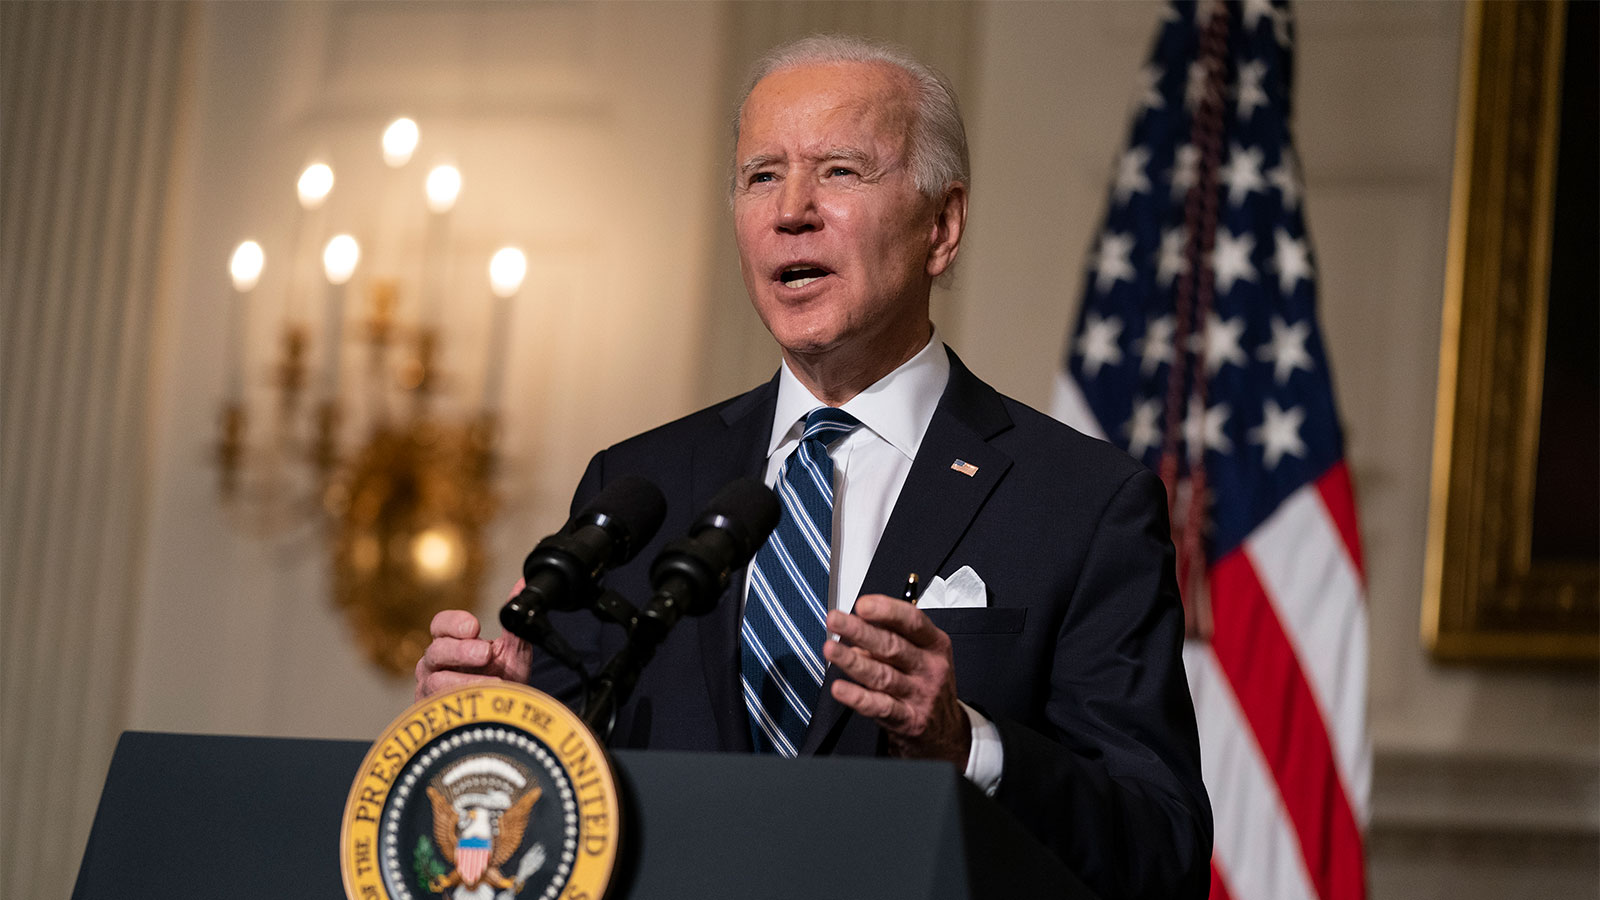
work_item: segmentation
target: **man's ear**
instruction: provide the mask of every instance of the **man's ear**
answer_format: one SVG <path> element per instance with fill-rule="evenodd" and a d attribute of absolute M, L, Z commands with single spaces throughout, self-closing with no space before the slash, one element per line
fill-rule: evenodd
<path fill-rule="evenodd" d="M 936 209 L 932 225 L 931 240 L 926 269 L 930 276 L 937 277 L 949 269 L 955 260 L 963 233 L 967 212 L 967 188 L 962 182 L 953 182 L 946 190 Z"/>

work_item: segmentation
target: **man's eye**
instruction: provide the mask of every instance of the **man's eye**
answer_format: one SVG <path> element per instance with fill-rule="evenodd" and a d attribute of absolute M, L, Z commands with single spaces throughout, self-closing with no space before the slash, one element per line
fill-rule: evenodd
<path fill-rule="evenodd" d="M 775 180 L 773 173 L 767 172 L 759 172 L 751 175 L 749 180 L 750 184 L 765 183 Z"/>
<path fill-rule="evenodd" d="M 828 177 L 844 177 L 856 174 L 854 170 L 847 167 L 839 166 L 834 166 L 827 170 Z"/>

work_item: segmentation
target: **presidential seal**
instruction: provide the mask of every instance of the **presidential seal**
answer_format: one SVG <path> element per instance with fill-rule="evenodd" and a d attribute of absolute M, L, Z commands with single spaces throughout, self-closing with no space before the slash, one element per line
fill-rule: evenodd
<path fill-rule="evenodd" d="M 616 778 L 599 742 L 578 717 L 553 697 L 523 685 L 497 683 L 469 686 L 419 702 L 396 719 L 368 753 L 349 792 L 341 833 L 341 869 L 347 897 L 357 900 L 602 900 L 614 870 L 620 822 Z"/>

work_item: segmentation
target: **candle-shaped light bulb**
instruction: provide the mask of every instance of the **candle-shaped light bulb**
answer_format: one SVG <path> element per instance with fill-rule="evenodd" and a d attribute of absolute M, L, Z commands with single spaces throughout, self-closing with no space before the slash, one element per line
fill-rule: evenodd
<path fill-rule="evenodd" d="M 334 173 L 328 165 L 319 162 L 308 166 L 302 173 L 297 184 L 299 200 L 303 209 L 308 210 L 318 209 L 331 191 L 334 183 Z"/>
<path fill-rule="evenodd" d="M 494 254 L 489 265 L 489 270 L 491 289 L 496 296 L 506 298 L 514 296 L 518 291 L 526 273 L 526 259 L 521 251 L 513 247 L 505 247 Z"/>
<path fill-rule="evenodd" d="M 527 265 L 524 253 L 515 247 L 505 247 L 494 253 L 489 265 L 490 286 L 494 296 L 491 328 L 484 384 L 483 407 L 484 414 L 493 414 L 498 410 L 505 375 L 513 297 L 517 294 L 526 275 Z"/>
<path fill-rule="evenodd" d="M 411 119 L 402 117 L 391 123 L 383 133 L 382 142 L 385 163 L 392 168 L 398 168 L 407 164 L 411 158 L 419 139 L 418 125 Z"/>
<path fill-rule="evenodd" d="M 349 281 L 359 261 L 360 251 L 357 241 L 349 234 L 340 234 L 331 239 L 326 246 L 323 256 L 324 267 L 327 280 L 334 285 L 342 285 Z"/>
<path fill-rule="evenodd" d="M 434 214 L 445 214 L 453 208 L 461 188 L 461 175 L 454 166 L 440 165 L 432 169 L 428 174 L 425 185 L 428 201 L 428 207 Z"/>
<path fill-rule="evenodd" d="M 245 240 L 237 246 L 231 257 L 229 267 L 236 294 L 230 299 L 228 310 L 228 336 L 227 340 L 228 374 L 227 401 L 230 407 L 237 407 L 243 397 L 243 374 L 246 340 L 245 334 L 247 315 L 245 305 L 248 295 L 257 285 L 264 266 L 264 254 L 259 244 L 252 240 Z"/>
<path fill-rule="evenodd" d="M 230 271 L 235 290 L 241 294 L 250 292 L 257 284 L 264 265 L 264 254 L 259 244 L 252 240 L 247 240 L 238 245 L 230 260 Z"/>

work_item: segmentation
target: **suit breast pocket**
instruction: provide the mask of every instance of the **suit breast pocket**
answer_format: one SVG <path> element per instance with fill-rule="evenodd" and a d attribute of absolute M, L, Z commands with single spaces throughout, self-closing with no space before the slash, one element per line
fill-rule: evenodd
<path fill-rule="evenodd" d="M 1027 608 L 954 608 L 950 609 L 931 609 L 925 611 L 932 623 L 948 634 L 1013 634 L 1022 632 L 1028 612 Z"/>

